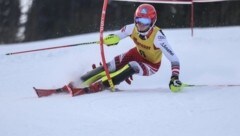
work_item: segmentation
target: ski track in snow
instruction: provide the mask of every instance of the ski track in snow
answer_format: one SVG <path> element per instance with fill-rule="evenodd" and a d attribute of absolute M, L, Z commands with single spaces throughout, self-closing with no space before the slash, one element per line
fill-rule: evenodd
<path fill-rule="evenodd" d="M 97 64 L 101 61 L 100 51 L 98 45 L 90 45 L 31 53 L 8 56 L 4 54 L 10 52 L 41 48 L 93 41 L 93 38 L 97 40 L 99 35 L 93 33 L 91 34 L 68 37 L 51 40 L 10 45 L 0 45 L 0 83 L 1 87 L 0 92 L 0 115 L 1 119 L 0 124 L 0 135 L 5 136 L 64 136 L 68 135 L 73 136 L 124 136 L 157 136 L 161 135 L 168 136 L 238 136 L 240 132 L 239 126 L 240 118 L 240 110 L 239 106 L 240 100 L 240 87 L 193 87 L 185 88 L 181 93 L 171 93 L 168 88 L 168 84 L 171 73 L 170 68 L 170 64 L 164 56 L 161 68 L 158 73 L 150 77 L 145 77 L 133 76 L 134 80 L 131 86 L 124 83 L 117 86 L 121 91 L 111 92 L 107 90 L 98 93 L 72 97 L 68 94 L 60 94 L 42 98 L 38 98 L 32 88 L 33 86 L 41 88 L 53 88 L 60 87 L 72 80 L 77 80 L 80 75 L 88 71 L 93 63 Z M 191 38 L 189 29 L 170 29 L 164 30 L 169 42 L 181 61 L 181 74 L 180 79 L 184 82 L 191 84 L 207 84 L 211 85 L 222 84 L 240 84 L 239 60 L 240 26 L 234 27 L 195 29 L 195 36 Z M 132 41 L 128 38 L 121 41 L 117 46 L 105 48 L 107 62 L 120 53 L 124 52 L 133 47 Z M 107 32 L 106 35 L 112 32 Z"/>

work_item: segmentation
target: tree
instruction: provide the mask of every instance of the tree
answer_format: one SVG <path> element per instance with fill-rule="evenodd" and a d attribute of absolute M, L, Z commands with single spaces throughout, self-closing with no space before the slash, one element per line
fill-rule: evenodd
<path fill-rule="evenodd" d="M 17 0 L 0 0 L 0 36 L 0 42 L 1 44 L 5 43 L 9 43 L 16 42 L 16 39 L 15 39 L 17 31 L 18 31 L 19 20 L 20 14 L 19 1 Z"/>

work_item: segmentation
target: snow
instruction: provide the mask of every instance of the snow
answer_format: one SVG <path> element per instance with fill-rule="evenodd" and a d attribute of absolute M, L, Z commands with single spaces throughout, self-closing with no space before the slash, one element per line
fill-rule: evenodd
<path fill-rule="evenodd" d="M 100 53 L 100 49 L 98 45 L 91 45 L 38 52 L 7 56 L 5 54 L 11 52 L 71 44 L 98 40 L 100 34 L 92 33 L 93 34 L 75 36 L 43 41 L 0 46 L 0 111 L 0 135 L 3 136 L 162 136 L 238 136 L 240 132 L 239 126 L 240 118 L 240 87 L 220 87 L 216 86 L 202 87 L 195 87 L 185 88 L 181 93 L 173 93 L 169 91 L 168 86 L 169 79 L 171 74 L 169 61 L 164 57 L 161 67 L 158 73 L 150 77 L 146 77 L 134 76 L 134 83 L 130 86 L 123 82 L 117 87 L 124 91 L 115 92 L 105 91 L 98 93 L 72 97 L 67 94 L 60 94 L 42 98 L 38 98 L 32 88 L 33 86 L 41 88 L 53 88 L 60 87 L 72 80 L 77 80 L 80 75 L 88 71 L 93 63 L 97 64 L 101 61 Z M 240 27 L 235 27 L 213 28 L 203 28 L 195 29 L 195 36 L 191 38 L 189 29 L 168 29 L 164 30 L 169 42 L 181 61 L 181 79 L 184 83 L 213 85 L 222 84 L 240 84 L 239 60 Z M 107 62 L 120 53 L 124 52 L 134 46 L 130 39 L 123 39 L 118 46 L 105 48 Z"/>

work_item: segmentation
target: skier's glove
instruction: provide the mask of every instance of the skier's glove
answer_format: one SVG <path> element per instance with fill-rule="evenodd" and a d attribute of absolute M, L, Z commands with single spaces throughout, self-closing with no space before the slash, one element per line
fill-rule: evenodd
<path fill-rule="evenodd" d="M 172 92 L 177 92 L 181 91 L 182 87 L 182 83 L 179 79 L 177 75 L 173 75 L 172 77 L 171 75 L 171 81 L 170 79 L 169 87 Z"/>
<path fill-rule="evenodd" d="M 112 34 L 109 35 L 103 39 L 104 44 L 107 44 L 105 45 L 110 46 L 117 45 L 120 40 L 119 36 Z"/>

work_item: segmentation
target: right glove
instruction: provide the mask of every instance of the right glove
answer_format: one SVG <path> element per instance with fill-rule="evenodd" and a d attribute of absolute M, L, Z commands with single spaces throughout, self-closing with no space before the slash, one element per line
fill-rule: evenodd
<path fill-rule="evenodd" d="M 119 36 L 112 34 L 109 35 L 103 39 L 103 43 L 107 45 L 107 46 L 111 46 L 116 45 L 118 44 L 120 40 Z"/>
<path fill-rule="evenodd" d="M 181 91 L 182 87 L 182 83 L 179 79 L 178 76 L 174 75 L 171 77 L 171 79 L 169 85 L 170 90 L 173 92 L 177 92 Z"/>

